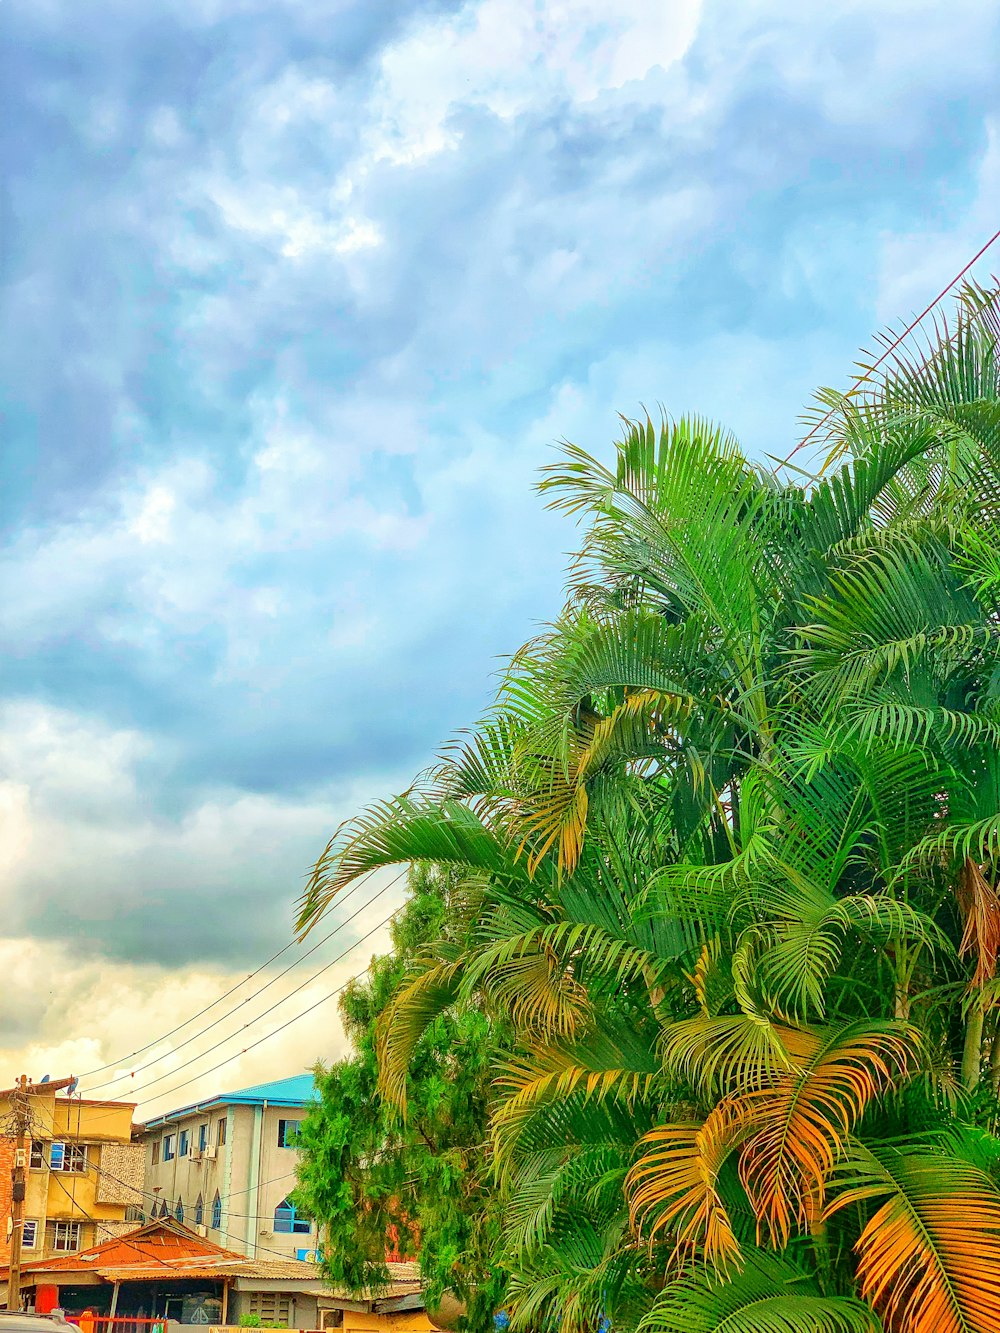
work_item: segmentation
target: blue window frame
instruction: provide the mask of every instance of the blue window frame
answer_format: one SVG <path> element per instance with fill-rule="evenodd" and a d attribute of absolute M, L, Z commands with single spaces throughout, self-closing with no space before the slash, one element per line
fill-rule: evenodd
<path fill-rule="evenodd" d="M 87 1169 L 87 1146 L 75 1143 L 53 1142 L 50 1149 L 50 1166 L 52 1170 L 84 1174 Z"/>
<path fill-rule="evenodd" d="M 184 1219 L 184 1207 L 182 1198 L 179 1197 L 175 1206 L 175 1217 L 177 1221 L 183 1223 Z"/>
<path fill-rule="evenodd" d="M 163 1143 L 162 1161 L 166 1162 L 174 1159 L 175 1154 L 174 1149 L 174 1134 L 164 1136 Z"/>
<path fill-rule="evenodd" d="M 188 1130 L 181 1130 L 179 1134 L 178 1145 L 178 1156 L 183 1157 L 187 1156 L 189 1151 L 189 1134 Z"/>
<path fill-rule="evenodd" d="M 294 1204 L 287 1197 L 276 1207 L 274 1215 L 274 1233 L 284 1233 L 307 1234 L 311 1232 L 311 1221 L 306 1217 L 298 1212 Z"/>
<path fill-rule="evenodd" d="M 213 1229 L 217 1229 L 221 1228 L 222 1212 L 222 1205 L 220 1195 L 216 1190 L 212 1206 L 212 1216 L 211 1225 Z"/>
<path fill-rule="evenodd" d="M 203 1151 L 208 1144 L 208 1138 L 209 1126 L 207 1122 L 200 1125 L 198 1132 L 198 1148 Z"/>
<path fill-rule="evenodd" d="M 194 1221 L 196 1225 L 202 1225 L 204 1218 L 204 1211 L 203 1196 L 199 1194 L 196 1201 L 194 1213 Z"/>
<path fill-rule="evenodd" d="M 281 1148 L 296 1148 L 301 1120 L 279 1119 L 278 1124 L 278 1135 L 277 1146 Z"/>

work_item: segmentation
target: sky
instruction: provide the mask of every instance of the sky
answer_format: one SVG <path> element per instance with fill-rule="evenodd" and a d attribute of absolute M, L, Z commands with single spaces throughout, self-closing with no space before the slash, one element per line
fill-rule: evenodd
<path fill-rule="evenodd" d="M 0 5 L 0 408 L 0 907 L 0 1077 L 81 1074 L 84 1093 L 137 1100 L 140 1115 L 338 1058 L 345 1050 L 333 992 L 380 947 L 401 886 L 375 880 L 320 928 L 335 933 L 308 958 L 290 943 L 295 897 L 330 834 L 367 801 L 399 790 L 487 706 L 501 660 L 557 612 L 573 527 L 545 510 L 534 480 L 562 438 L 609 457 L 622 414 L 696 411 L 726 423 L 755 458 L 788 453 L 816 387 L 848 385 L 859 348 L 927 304 L 1000 224 L 1000 11 L 986 0 L 828 0 L 823 6 L 776 0 L 30 0 Z"/>

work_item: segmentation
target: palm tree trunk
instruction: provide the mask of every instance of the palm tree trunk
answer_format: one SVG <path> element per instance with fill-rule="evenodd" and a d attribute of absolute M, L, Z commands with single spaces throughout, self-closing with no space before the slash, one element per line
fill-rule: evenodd
<path fill-rule="evenodd" d="M 962 1082 L 967 1091 L 973 1091 L 979 1083 L 981 1070 L 984 1023 L 984 1012 L 978 1004 L 970 1009 L 966 1023 L 965 1040 L 962 1063 Z"/>

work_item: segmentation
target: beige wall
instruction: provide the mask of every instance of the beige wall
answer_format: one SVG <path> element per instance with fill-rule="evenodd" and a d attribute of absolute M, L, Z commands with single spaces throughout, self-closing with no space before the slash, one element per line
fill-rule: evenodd
<path fill-rule="evenodd" d="M 278 1147 L 278 1127 L 281 1120 L 302 1120 L 305 1109 L 236 1105 L 188 1116 L 144 1133 L 145 1193 L 167 1200 L 172 1216 L 178 1196 L 183 1200 L 185 1224 L 193 1226 L 197 1196 L 202 1194 L 208 1236 L 218 1244 L 259 1258 L 280 1257 L 295 1258 L 298 1250 L 315 1248 L 315 1233 L 275 1233 L 273 1219 L 275 1208 L 295 1186 L 295 1149 Z M 199 1125 L 209 1123 L 211 1144 L 218 1143 L 218 1120 L 226 1119 L 226 1144 L 218 1149 L 214 1160 L 178 1156 L 180 1133 L 187 1129 L 190 1146 L 197 1146 Z M 211 1229 L 211 1209 L 216 1189 L 222 1200 L 223 1212 L 221 1229 Z M 174 1136 L 174 1160 L 163 1162 L 163 1140 L 168 1134 Z M 159 1163 L 153 1164 L 153 1143 L 159 1143 Z M 153 1200 L 147 1196 L 146 1207 L 151 1209 Z"/>

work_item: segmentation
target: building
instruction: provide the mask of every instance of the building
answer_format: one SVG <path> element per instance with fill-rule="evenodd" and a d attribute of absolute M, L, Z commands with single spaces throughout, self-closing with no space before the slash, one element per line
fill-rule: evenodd
<path fill-rule="evenodd" d="M 337 1293 L 324 1282 L 316 1263 L 269 1258 L 253 1259 L 215 1243 L 171 1219 L 162 1219 L 80 1253 L 27 1262 L 22 1271 L 22 1287 L 30 1308 L 41 1314 L 60 1306 L 71 1317 L 85 1313 L 120 1319 L 123 1332 L 136 1326 L 128 1321 L 138 1318 L 161 1319 L 220 1330 L 236 1329 L 241 1321 L 254 1316 L 265 1324 L 303 1330 L 342 1329 L 347 1333 L 430 1333 L 435 1327 L 424 1311 L 418 1270 L 414 1264 L 390 1265 L 390 1288 L 370 1298 Z M 8 1273 L 0 1269 L 0 1281 L 5 1281 Z"/>
<path fill-rule="evenodd" d="M 24 1260 L 74 1252 L 134 1228 L 141 1219 L 142 1147 L 131 1138 L 134 1104 L 61 1095 L 75 1080 L 65 1079 L 58 1082 L 29 1084 L 27 1092 L 30 1148 L 27 1159 L 22 1246 Z M 14 1164 L 15 1141 L 9 1116 L 0 1143 L 0 1216 L 10 1216 L 12 1190 L 10 1170 Z M 9 1261 L 10 1237 L 0 1228 L 0 1263 Z M 5 1110 L 14 1090 L 0 1091 L 0 1109 Z"/>
<path fill-rule="evenodd" d="M 305 1259 L 314 1257 L 317 1243 L 315 1225 L 296 1211 L 288 1197 L 295 1186 L 296 1151 L 294 1145 L 298 1125 L 315 1095 L 312 1075 L 299 1075 L 202 1100 L 148 1120 L 142 1130 L 146 1206 L 151 1217 L 168 1217 L 194 1228 L 196 1233 L 251 1258 Z"/>

